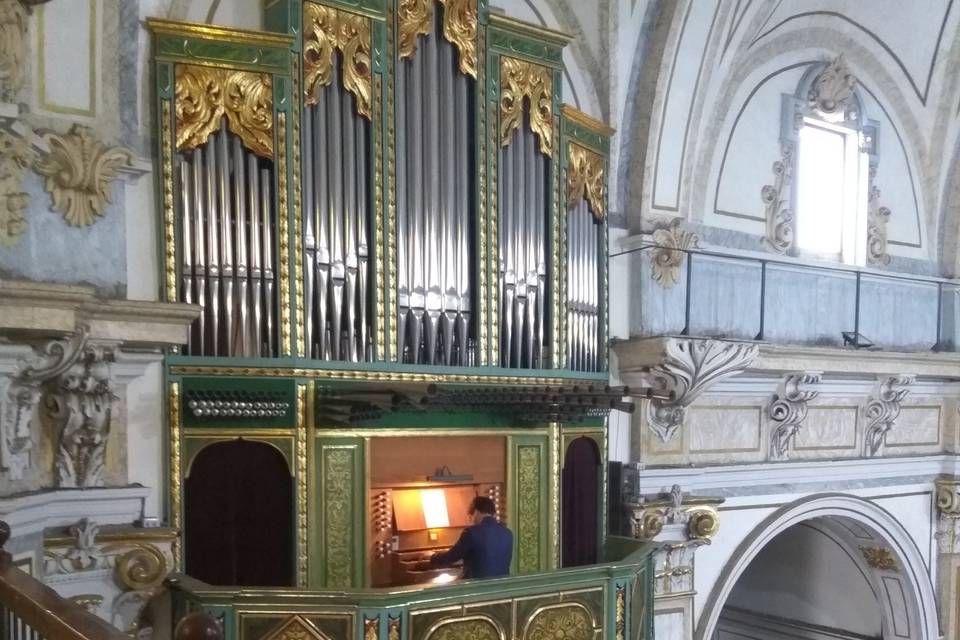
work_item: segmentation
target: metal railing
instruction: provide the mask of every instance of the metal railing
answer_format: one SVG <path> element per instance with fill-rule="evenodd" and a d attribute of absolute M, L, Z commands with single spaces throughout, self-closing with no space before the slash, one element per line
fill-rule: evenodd
<path fill-rule="evenodd" d="M 946 286 L 960 291 L 960 282 L 929 276 L 915 276 L 868 270 L 846 265 L 825 265 L 756 256 L 743 255 L 711 250 L 674 248 L 654 243 L 644 243 L 639 246 L 610 254 L 610 260 L 621 256 L 648 251 L 661 250 L 685 253 L 685 282 L 684 325 L 681 335 L 691 335 L 691 303 L 694 290 L 693 273 L 694 257 L 715 258 L 746 264 L 760 265 L 759 297 L 758 302 L 759 330 L 753 339 L 760 341 L 766 340 L 767 319 L 768 271 L 770 265 L 786 267 L 794 270 L 814 273 L 845 274 L 853 277 L 855 287 L 854 324 L 851 334 L 851 346 L 865 346 L 859 343 L 862 314 L 862 283 L 864 278 L 888 280 L 906 284 L 921 284 L 936 288 L 937 304 L 935 341 L 931 347 L 932 351 L 956 351 L 956 346 L 952 340 L 945 340 L 943 333 L 943 299 Z"/>

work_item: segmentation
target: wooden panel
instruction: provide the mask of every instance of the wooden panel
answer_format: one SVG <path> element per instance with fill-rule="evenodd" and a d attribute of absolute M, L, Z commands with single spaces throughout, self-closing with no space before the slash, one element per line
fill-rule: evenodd
<path fill-rule="evenodd" d="M 506 442 L 504 437 L 495 436 L 427 437 L 379 438 L 372 439 L 370 449 L 371 453 L 370 468 L 372 486 L 389 487 L 412 482 L 424 482 L 440 468 L 446 466 L 455 474 L 471 474 L 475 483 L 503 483 L 506 475 Z"/>

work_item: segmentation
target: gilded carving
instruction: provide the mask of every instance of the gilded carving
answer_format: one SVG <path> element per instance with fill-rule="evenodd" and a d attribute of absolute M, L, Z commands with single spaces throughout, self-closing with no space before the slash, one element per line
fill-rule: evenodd
<path fill-rule="evenodd" d="M 401 618 L 399 617 L 388 617 L 388 640 L 400 640 Z"/>
<path fill-rule="evenodd" d="M 309 558 L 308 547 L 308 473 L 306 420 L 307 410 L 306 402 L 307 390 L 306 385 L 300 384 L 297 388 L 296 458 L 297 488 L 297 578 L 298 586 L 306 587 L 308 579 Z"/>
<path fill-rule="evenodd" d="M 180 388 L 178 382 L 170 382 L 168 401 L 170 461 L 170 502 L 171 526 L 179 531 L 182 525 L 182 469 L 181 446 L 181 419 Z M 175 568 L 182 569 L 182 548 L 179 540 L 175 540 L 173 546 Z"/>
<path fill-rule="evenodd" d="M 506 56 L 502 56 L 500 65 L 501 83 L 500 106 L 500 136 L 501 146 L 509 146 L 515 132 L 521 125 L 525 99 L 529 101 L 529 109 L 531 129 L 538 135 L 540 151 L 546 156 L 551 157 L 553 118 L 553 82 L 552 71 L 548 67 Z"/>
<path fill-rule="evenodd" d="M 67 223 L 73 226 L 86 226 L 92 224 L 98 216 L 104 215 L 105 208 L 110 199 L 109 186 L 122 169 L 131 165 L 134 155 L 126 148 L 109 146 L 95 139 L 92 129 L 75 123 L 66 135 L 48 132 L 43 137 L 50 150 L 47 154 L 35 161 L 33 167 L 36 172 L 46 178 L 44 188 L 52 196 L 53 208 L 62 213 Z"/>
<path fill-rule="evenodd" d="M 592 213 L 597 220 L 603 220 L 606 213 L 606 205 L 604 175 L 604 158 L 598 154 L 574 143 L 568 143 L 568 162 L 566 188 L 566 202 L 568 208 L 574 208 L 583 197 L 588 201 Z"/>
<path fill-rule="evenodd" d="M 140 590 L 147 589 L 157 586 L 169 570 L 166 560 L 162 552 L 153 545 L 144 544 L 135 546 L 116 558 L 115 563 L 116 579 L 120 585 L 129 590 Z"/>
<path fill-rule="evenodd" d="M 503 634 L 496 624 L 490 619 L 486 617 L 477 616 L 442 622 L 426 635 L 427 640 L 502 640 Z"/>
<path fill-rule="evenodd" d="M 28 226 L 24 214 L 31 197 L 21 188 L 26 169 L 35 162 L 36 156 L 28 139 L 0 129 L 0 246 L 10 247 L 14 245 Z"/>
<path fill-rule="evenodd" d="M 17 0 L 0 0 L 0 100 L 12 102 L 23 85 L 26 67 L 27 13 L 25 6 Z"/>
<path fill-rule="evenodd" d="M 477 79 L 477 45 L 478 11 L 477 0 L 439 0 L 444 6 L 443 26 L 444 37 L 458 49 L 459 55 L 459 68 L 461 72 Z"/>
<path fill-rule="evenodd" d="M 647 402 L 647 419 L 649 427 L 662 442 L 668 442 L 684 422 L 686 409 L 704 390 L 722 380 L 738 374 L 746 369 L 757 357 L 759 349 L 758 345 L 714 340 L 669 339 L 665 342 L 663 359 L 640 375 L 642 379 L 666 399 L 654 399 Z"/>
<path fill-rule="evenodd" d="M 401 59 L 412 58 L 416 50 L 417 38 L 421 35 L 428 35 L 432 32 L 434 0 L 400 0 L 397 4 L 398 42 L 398 52 Z"/>
<path fill-rule="evenodd" d="M 226 118 L 229 130 L 240 138 L 245 147 L 257 155 L 273 158 L 273 92 L 271 75 L 251 72 L 201 66 L 178 64 L 175 71 L 175 92 L 176 148 L 181 151 L 192 149 L 202 145 L 212 133 L 220 128 L 222 118 Z"/>
<path fill-rule="evenodd" d="M 808 92 L 807 100 L 809 108 L 824 114 L 830 115 L 844 112 L 854 97 L 854 91 L 857 81 L 855 77 L 847 66 L 842 54 L 827 65 L 814 79 Z"/>
<path fill-rule="evenodd" d="M 687 255 L 686 251 L 696 247 L 700 238 L 695 234 L 685 229 L 681 218 L 677 218 L 667 227 L 656 229 L 652 235 L 655 247 L 651 255 L 651 275 L 655 282 L 664 288 L 671 288 L 676 285 L 679 280 L 681 268 Z"/>
<path fill-rule="evenodd" d="M 280 325 L 280 344 L 281 354 L 285 356 L 291 355 L 292 345 L 290 314 L 289 226 L 287 205 L 288 199 L 288 183 L 286 157 L 286 113 L 280 112 L 277 118 L 277 129 L 278 141 L 281 146 L 280 152 L 277 157 L 278 199 L 278 236 L 279 258 L 278 263 L 280 303 L 279 307 Z"/>
<path fill-rule="evenodd" d="M 592 640 L 597 636 L 591 616 L 584 606 L 579 604 L 565 604 L 546 607 L 537 612 L 528 622 L 523 636 L 524 640 L 553 640 L 557 638 L 562 638 L 566 640 Z"/>
<path fill-rule="evenodd" d="M 790 203 L 790 190 L 792 186 L 793 174 L 793 161 L 794 149 L 792 144 L 784 143 L 781 147 L 781 159 L 774 162 L 772 169 L 774 174 L 774 180 L 773 184 L 763 186 L 761 193 L 761 199 L 765 206 L 766 230 L 767 241 L 773 249 L 780 253 L 786 253 L 792 248 L 794 240 L 794 218 Z"/>
<path fill-rule="evenodd" d="M 324 525 L 326 586 L 335 588 L 342 587 L 350 587 L 352 583 L 353 547 L 352 515 L 353 511 L 353 456 L 351 451 L 346 449 L 330 449 L 324 452 L 324 489 L 326 496 L 324 507 Z"/>
<path fill-rule="evenodd" d="M 178 301 L 177 290 L 176 240 L 175 211 L 174 207 L 173 190 L 172 156 L 171 107 L 169 100 L 163 100 L 161 104 L 161 132 L 162 182 L 165 260 L 164 258 L 164 276 L 167 302 Z"/>
<path fill-rule="evenodd" d="M 298 615 L 294 615 L 283 622 L 280 625 L 265 636 L 263 640 L 330 640 L 306 619 Z"/>
<path fill-rule="evenodd" d="M 807 414 L 807 403 L 817 397 L 818 391 L 805 388 L 819 383 L 821 378 L 820 373 L 812 372 L 789 373 L 781 380 L 778 392 L 772 396 L 767 411 L 769 418 L 774 426 L 770 441 L 769 456 L 771 460 L 785 460 L 789 458 L 789 449 Z"/>
<path fill-rule="evenodd" d="M 519 446 L 518 451 L 518 506 L 518 521 L 517 525 L 518 539 L 518 573 L 530 573 L 540 570 L 540 478 L 540 448 L 536 446 Z"/>
<path fill-rule="evenodd" d="M 366 618 L 364 621 L 364 640 L 378 640 L 379 626 L 379 618 Z"/>
<path fill-rule="evenodd" d="M 911 375 L 900 375 L 888 377 L 879 381 L 874 395 L 869 398 L 863 409 L 863 415 L 866 425 L 864 434 L 863 453 L 864 457 L 873 457 L 882 455 L 886 442 L 886 436 L 899 416 L 902 402 L 909 392 L 906 387 L 913 383 L 915 377 Z"/>
<path fill-rule="evenodd" d="M 891 259 L 887 252 L 887 225 L 891 216 L 891 212 L 889 208 L 880 205 L 880 189 L 875 185 L 876 167 L 871 167 L 869 171 L 869 185 L 867 227 L 867 262 L 873 266 L 884 266 L 889 264 Z"/>
<path fill-rule="evenodd" d="M 897 562 L 890 549 L 883 547 L 872 547 L 860 546 L 860 550 L 865 560 L 870 567 L 878 570 L 899 573 L 899 568 Z"/>
<path fill-rule="evenodd" d="M 334 52 L 339 50 L 342 58 L 342 85 L 355 96 L 357 112 L 368 119 L 371 118 L 372 87 L 373 77 L 371 56 L 372 26 L 370 18 L 343 10 L 306 2 L 304 6 L 304 97 L 306 106 L 318 104 L 317 86 L 329 85 L 332 81 L 332 66 L 334 62 Z"/>
<path fill-rule="evenodd" d="M 626 586 L 618 586 L 616 590 L 615 625 L 616 640 L 626 640 Z"/>

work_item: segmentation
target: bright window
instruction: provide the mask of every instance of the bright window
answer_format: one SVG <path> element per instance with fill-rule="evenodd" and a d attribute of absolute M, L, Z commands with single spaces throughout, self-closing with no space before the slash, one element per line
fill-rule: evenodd
<path fill-rule="evenodd" d="M 866 153 L 860 153 L 859 132 L 816 120 L 806 119 L 799 131 L 797 167 L 797 242 L 801 253 L 863 266 L 865 262 L 866 237 L 867 163 Z"/>

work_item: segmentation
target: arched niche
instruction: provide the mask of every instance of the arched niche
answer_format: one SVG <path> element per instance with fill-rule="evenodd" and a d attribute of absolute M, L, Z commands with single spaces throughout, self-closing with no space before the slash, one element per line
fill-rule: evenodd
<path fill-rule="evenodd" d="M 267 443 L 238 439 L 207 445 L 195 455 L 184 483 L 184 543 L 186 572 L 193 577 L 213 585 L 268 586 L 292 586 L 294 578 L 293 544 L 294 528 L 293 482 L 285 457 L 278 449 Z"/>
<path fill-rule="evenodd" d="M 726 564 L 710 594 L 700 617 L 695 637 L 699 640 L 710 640 L 716 633 L 721 615 L 738 584 L 753 564 L 778 537 L 797 526 L 806 526 L 826 538 L 846 557 L 862 578 L 864 584 L 875 596 L 881 616 L 882 637 L 932 640 L 940 638 L 935 593 L 920 552 L 905 529 L 892 515 L 870 501 L 844 494 L 823 494 L 803 499 L 783 507 L 769 516 L 739 545 Z"/>
<path fill-rule="evenodd" d="M 598 560 L 599 518 L 601 499 L 601 457 L 599 448 L 594 440 L 584 435 L 570 441 L 565 450 L 562 474 L 562 509 L 561 564 L 565 567 L 592 564 Z"/>

